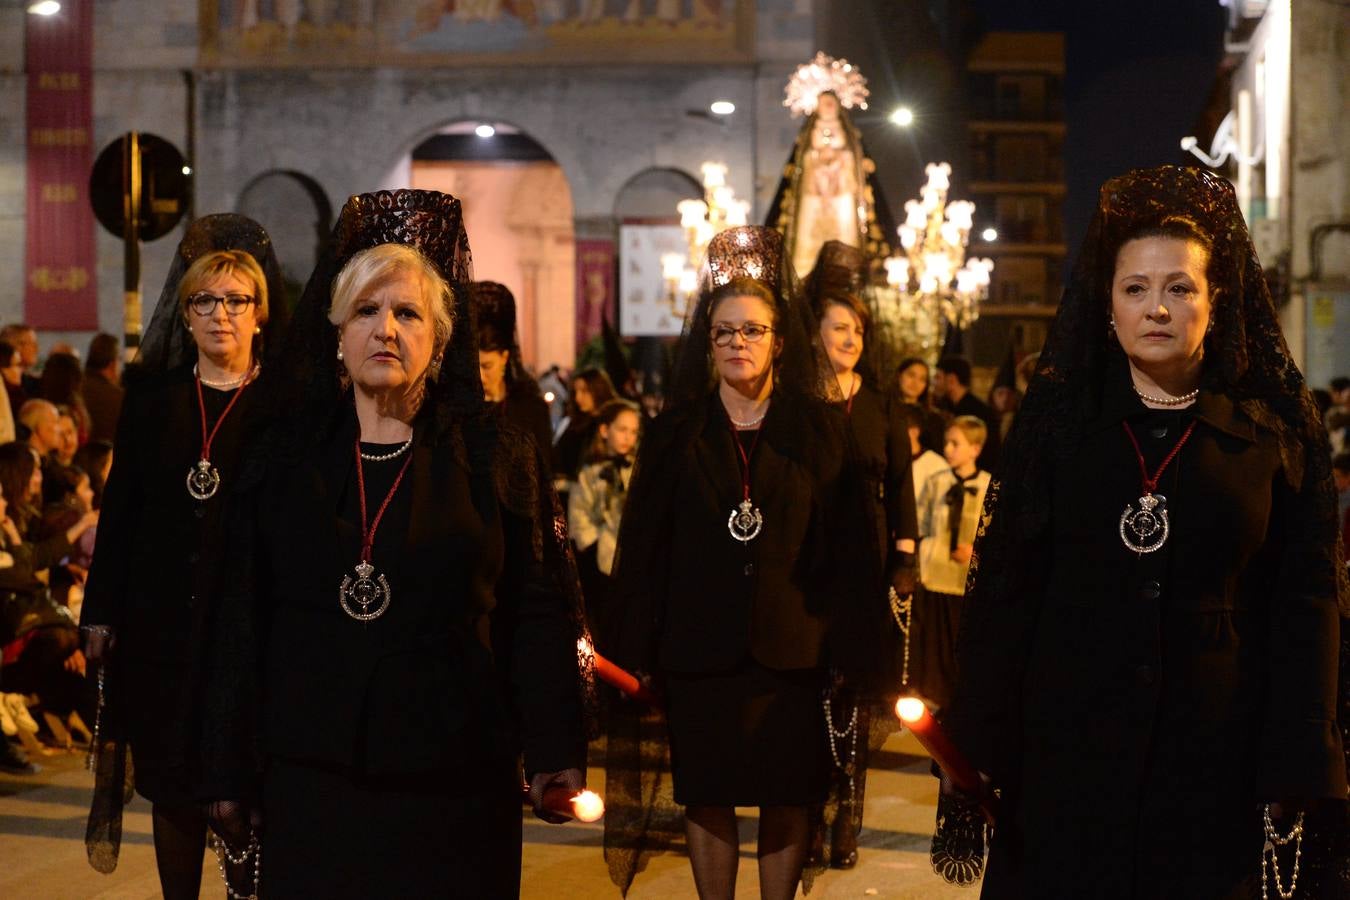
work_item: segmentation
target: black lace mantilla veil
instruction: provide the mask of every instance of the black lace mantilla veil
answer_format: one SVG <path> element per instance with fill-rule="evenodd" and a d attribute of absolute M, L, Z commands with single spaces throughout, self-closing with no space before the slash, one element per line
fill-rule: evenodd
<path fill-rule="evenodd" d="M 339 425 L 353 399 L 338 381 L 337 332 L 328 320 L 332 283 L 345 264 L 359 251 L 390 242 L 413 247 L 438 268 L 451 287 L 453 328 L 437 378 L 429 380 L 416 425 L 426 443 L 452 442 L 469 467 L 471 495 L 479 510 L 498 502 L 514 513 L 533 522 L 534 553 L 568 605 L 578 645 L 579 686 L 590 732 L 594 733 L 594 686 L 581 592 L 567 538 L 565 519 L 543 471 L 533 443 L 487 413 L 480 376 L 473 308 L 469 298 L 471 257 L 458 199 L 438 192 L 406 189 L 353 195 L 342 209 L 333 234 L 301 296 L 287 334 L 280 371 L 270 388 L 265 433 L 248 452 L 235 490 L 256 490 L 271 465 L 288 466 L 302 460 Z M 221 787 L 251 784 L 260 759 L 252 738 L 253 701 L 258 689 L 231 661 L 256 655 L 257 622 L 245 621 L 251 575 L 246 563 L 236 585 L 239 596 L 227 596 L 219 626 L 220 663 L 214 667 L 211 720 L 229 725 L 209 734 L 204 754 Z"/>
<path fill-rule="evenodd" d="M 258 262 L 267 282 L 270 316 L 261 337 L 274 339 L 255 342 L 255 356 L 266 366 L 275 358 L 282 342 L 275 337 L 285 334 L 289 312 L 284 281 L 270 236 L 258 222 L 238 214 L 223 213 L 205 216 L 191 222 L 176 251 L 159 298 L 143 335 L 134 361 L 127 367 L 124 377 L 130 387 L 140 377 L 149 377 L 183 368 L 196 360 L 196 346 L 182 323 L 177 294 L 182 279 L 192 262 L 210 252 L 226 250 L 245 250 Z"/>
<path fill-rule="evenodd" d="M 505 374 L 508 394 L 524 391 L 539 394 L 538 383 L 526 372 L 519 343 L 516 304 L 513 294 L 505 285 L 491 281 L 474 281 L 469 286 L 470 295 L 480 329 L 489 328 L 495 335 L 500 346 L 485 348 L 510 351 Z"/>
<path fill-rule="evenodd" d="M 1285 476 L 1293 490 L 1312 490 L 1316 534 L 1338 535 L 1328 438 L 1307 387 L 1288 350 L 1269 291 L 1230 182 L 1206 170 L 1167 166 L 1131 172 L 1106 183 L 1030 384 L 1004 448 L 988 493 L 968 575 L 967 605 L 958 642 L 958 659 L 974 652 L 1007 654 L 1010 661 L 1023 651 L 991 633 L 990 610 L 1012 603 L 1034 575 L 1018 565 L 1049 530 L 1051 472 L 1076 452 L 1081 426 L 1098 411 L 1109 369 L 1124 364 L 1119 344 L 1108 338 L 1109 296 L 1117 251 L 1126 237 L 1179 216 L 1194 221 L 1213 242 L 1209 272 L 1214 324 L 1206 340 L 1202 387 L 1228 396 L 1254 421 L 1277 436 Z M 1014 711 L 981 707 L 958 695 L 943 720 L 953 739 L 980 769 L 990 771 L 1000 753 L 990 738 L 1004 732 Z M 1327 538 L 1327 553 L 1335 553 L 1341 618 L 1350 615 L 1350 600 L 1339 541 Z"/>
<path fill-rule="evenodd" d="M 850 295 L 860 300 L 869 313 L 871 321 L 863 340 L 863 353 L 854 369 L 866 385 L 882 391 L 886 391 L 886 381 L 898 362 L 895 337 L 887 327 L 883 299 L 870 280 L 871 262 L 866 251 L 837 240 L 829 240 L 822 245 L 814 268 L 804 281 L 804 291 L 818 319 L 832 298 Z"/>
<path fill-rule="evenodd" d="M 820 436 L 841 431 L 841 423 L 825 403 L 839 398 L 837 384 L 826 363 L 815 320 L 788 259 L 782 234 L 766 226 L 744 226 L 723 231 L 712 238 L 702 270 L 699 297 L 687 314 L 661 416 L 644 433 L 622 521 L 615 567 L 618 607 L 623 613 L 615 648 L 599 648 L 626 669 L 654 672 L 653 623 L 659 616 L 652 586 L 664 583 L 669 554 L 663 554 L 680 468 L 692 459 L 694 441 L 703 429 L 717 378 L 712 364 L 711 321 L 713 292 L 727 284 L 748 280 L 769 288 L 776 296 L 776 334 L 784 346 L 774 365 L 774 401 L 791 400 L 810 423 L 799 436 L 802 445 L 788 450 L 810 457 Z M 626 702 L 610 709 L 606 758 L 605 856 L 612 880 L 624 895 L 649 858 L 683 841 L 683 812 L 673 799 L 665 719 L 661 711 Z"/>
<path fill-rule="evenodd" d="M 151 384 L 188 368 L 197 359 L 196 347 L 181 318 L 178 290 L 189 266 L 206 253 L 227 250 L 245 250 L 257 261 L 266 279 L 269 299 L 269 320 L 254 345 L 255 355 L 267 368 L 281 341 L 267 339 L 284 333 L 287 316 L 283 279 L 270 236 L 260 224 L 244 216 L 227 213 L 203 216 L 191 222 L 177 248 L 158 299 L 133 361 L 123 372 L 123 384 L 129 392 L 139 391 Z M 101 744 L 95 757 L 95 783 L 86 832 L 86 852 L 92 868 L 104 873 L 115 871 L 120 851 L 123 805 L 131 799 L 134 789 L 134 769 L 125 740 L 120 737 L 119 685 L 113 672 L 105 673 L 105 707 L 100 730 Z"/>

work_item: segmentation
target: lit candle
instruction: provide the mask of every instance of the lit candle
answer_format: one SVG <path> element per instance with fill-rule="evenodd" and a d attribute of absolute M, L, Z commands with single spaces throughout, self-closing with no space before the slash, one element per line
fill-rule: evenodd
<path fill-rule="evenodd" d="M 935 761 L 940 769 L 950 777 L 954 785 L 962 791 L 979 799 L 979 804 L 992 823 L 995 814 L 994 799 L 987 790 L 976 769 L 951 742 L 939 723 L 928 710 L 922 700 L 913 696 L 900 698 L 896 705 L 896 714 Z"/>
<path fill-rule="evenodd" d="M 655 707 L 660 707 L 661 703 L 659 698 L 639 682 L 637 678 L 605 658 L 597 652 L 593 652 L 594 666 L 595 673 L 600 679 L 631 698 Z"/>
<path fill-rule="evenodd" d="M 605 809 L 603 799 L 593 791 L 585 790 L 578 792 L 558 785 L 545 789 L 540 805 L 544 810 L 583 822 L 594 822 L 603 817 Z M 528 784 L 523 789 L 523 801 L 530 803 Z"/>

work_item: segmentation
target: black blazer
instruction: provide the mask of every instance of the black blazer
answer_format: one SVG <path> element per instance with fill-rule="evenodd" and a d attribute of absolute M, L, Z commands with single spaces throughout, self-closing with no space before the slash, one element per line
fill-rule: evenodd
<path fill-rule="evenodd" d="M 211 460 L 221 474 L 221 487 L 211 499 L 197 502 L 186 491 L 186 475 L 202 454 L 201 418 L 192 371 L 188 367 L 153 379 L 140 380 L 127 395 L 119 424 L 116 451 L 103 500 L 96 543 L 81 614 L 81 624 L 111 625 L 118 629 L 117 666 L 132 666 L 152 661 L 185 664 L 199 658 L 204 614 L 230 566 L 231 550 L 224 534 L 224 523 L 234 494 L 241 451 L 268 383 L 266 373 L 250 384 L 221 425 L 212 445 Z M 205 389 L 208 426 L 213 426 L 232 395 Z"/>
<path fill-rule="evenodd" d="M 717 396 L 711 396 L 702 417 L 687 419 L 677 413 L 657 419 L 639 454 L 629 515 L 650 517 L 640 528 L 621 530 L 619 553 L 620 628 L 614 652 L 631 666 L 685 673 L 727 671 L 749 658 L 771 668 L 785 670 L 817 667 L 832 658 L 829 648 L 848 604 L 866 592 L 852 590 L 858 583 L 875 587 L 861 564 L 877 540 L 865 524 L 857 468 L 845 465 L 843 414 L 820 403 L 780 397 L 771 405 L 751 460 L 751 499 L 763 514 L 763 531 L 747 545 L 734 540 L 727 528 L 728 517 L 742 499 L 740 469 L 732 431 Z M 655 494 L 665 499 L 644 502 Z"/>
<path fill-rule="evenodd" d="M 537 537 L 538 518 L 513 511 L 494 496 L 476 497 L 462 442 L 429 445 L 419 426 L 407 475 L 377 534 L 373 562 L 391 584 L 392 600 L 383 617 L 363 624 L 347 616 L 339 606 L 338 585 L 358 561 L 359 527 L 339 518 L 339 506 L 354 488 L 355 417 L 352 413 L 309 461 L 270 475 L 258 501 L 255 585 L 267 627 L 262 680 L 264 753 L 374 775 L 417 773 L 524 753 L 528 773 L 585 766 L 575 634 L 557 576 L 559 561 Z M 530 448 L 524 436 L 505 430 L 499 441 Z M 370 515 L 380 502 L 372 493 Z"/>
<path fill-rule="evenodd" d="M 911 469 L 911 448 L 907 429 L 898 415 L 899 401 L 865 384 L 845 407 L 860 463 L 877 535 L 881 540 L 881 559 L 885 559 L 893 552 L 896 539 L 918 539 L 916 498 Z"/>

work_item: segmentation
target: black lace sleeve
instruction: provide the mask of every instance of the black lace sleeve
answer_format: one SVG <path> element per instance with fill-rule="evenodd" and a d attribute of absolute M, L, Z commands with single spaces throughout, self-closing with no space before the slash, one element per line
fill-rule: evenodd
<path fill-rule="evenodd" d="M 506 556 L 492 628 L 495 651 L 507 674 L 520 724 L 527 773 L 585 767 L 587 738 L 596 730 L 591 638 L 585 624 L 584 603 L 567 535 L 565 517 L 549 480 L 542 454 L 530 435 L 503 424 L 493 470 L 502 509 Z"/>

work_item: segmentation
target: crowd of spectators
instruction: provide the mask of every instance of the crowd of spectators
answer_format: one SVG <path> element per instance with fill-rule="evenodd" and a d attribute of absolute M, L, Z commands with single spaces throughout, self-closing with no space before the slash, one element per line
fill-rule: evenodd
<path fill-rule="evenodd" d="M 99 334 L 91 341 L 84 364 L 69 345 L 53 344 L 39 367 L 38 334 L 28 325 L 13 324 L 0 328 L 0 373 L 5 389 L 0 395 L 0 649 L 4 658 L 0 670 L 0 770 L 23 775 L 39 771 L 31 757 L 84 749 L 92 738 L 88 723 L 95 721 L 94 698 L 85 675 L 86 663 L 79 646 L 78 624 L 84 581 L 91 559 L 103 486 L 111 465 L 114 436 L 123 394 L 119 382 L 119 343 L 113 335 Z"/>

